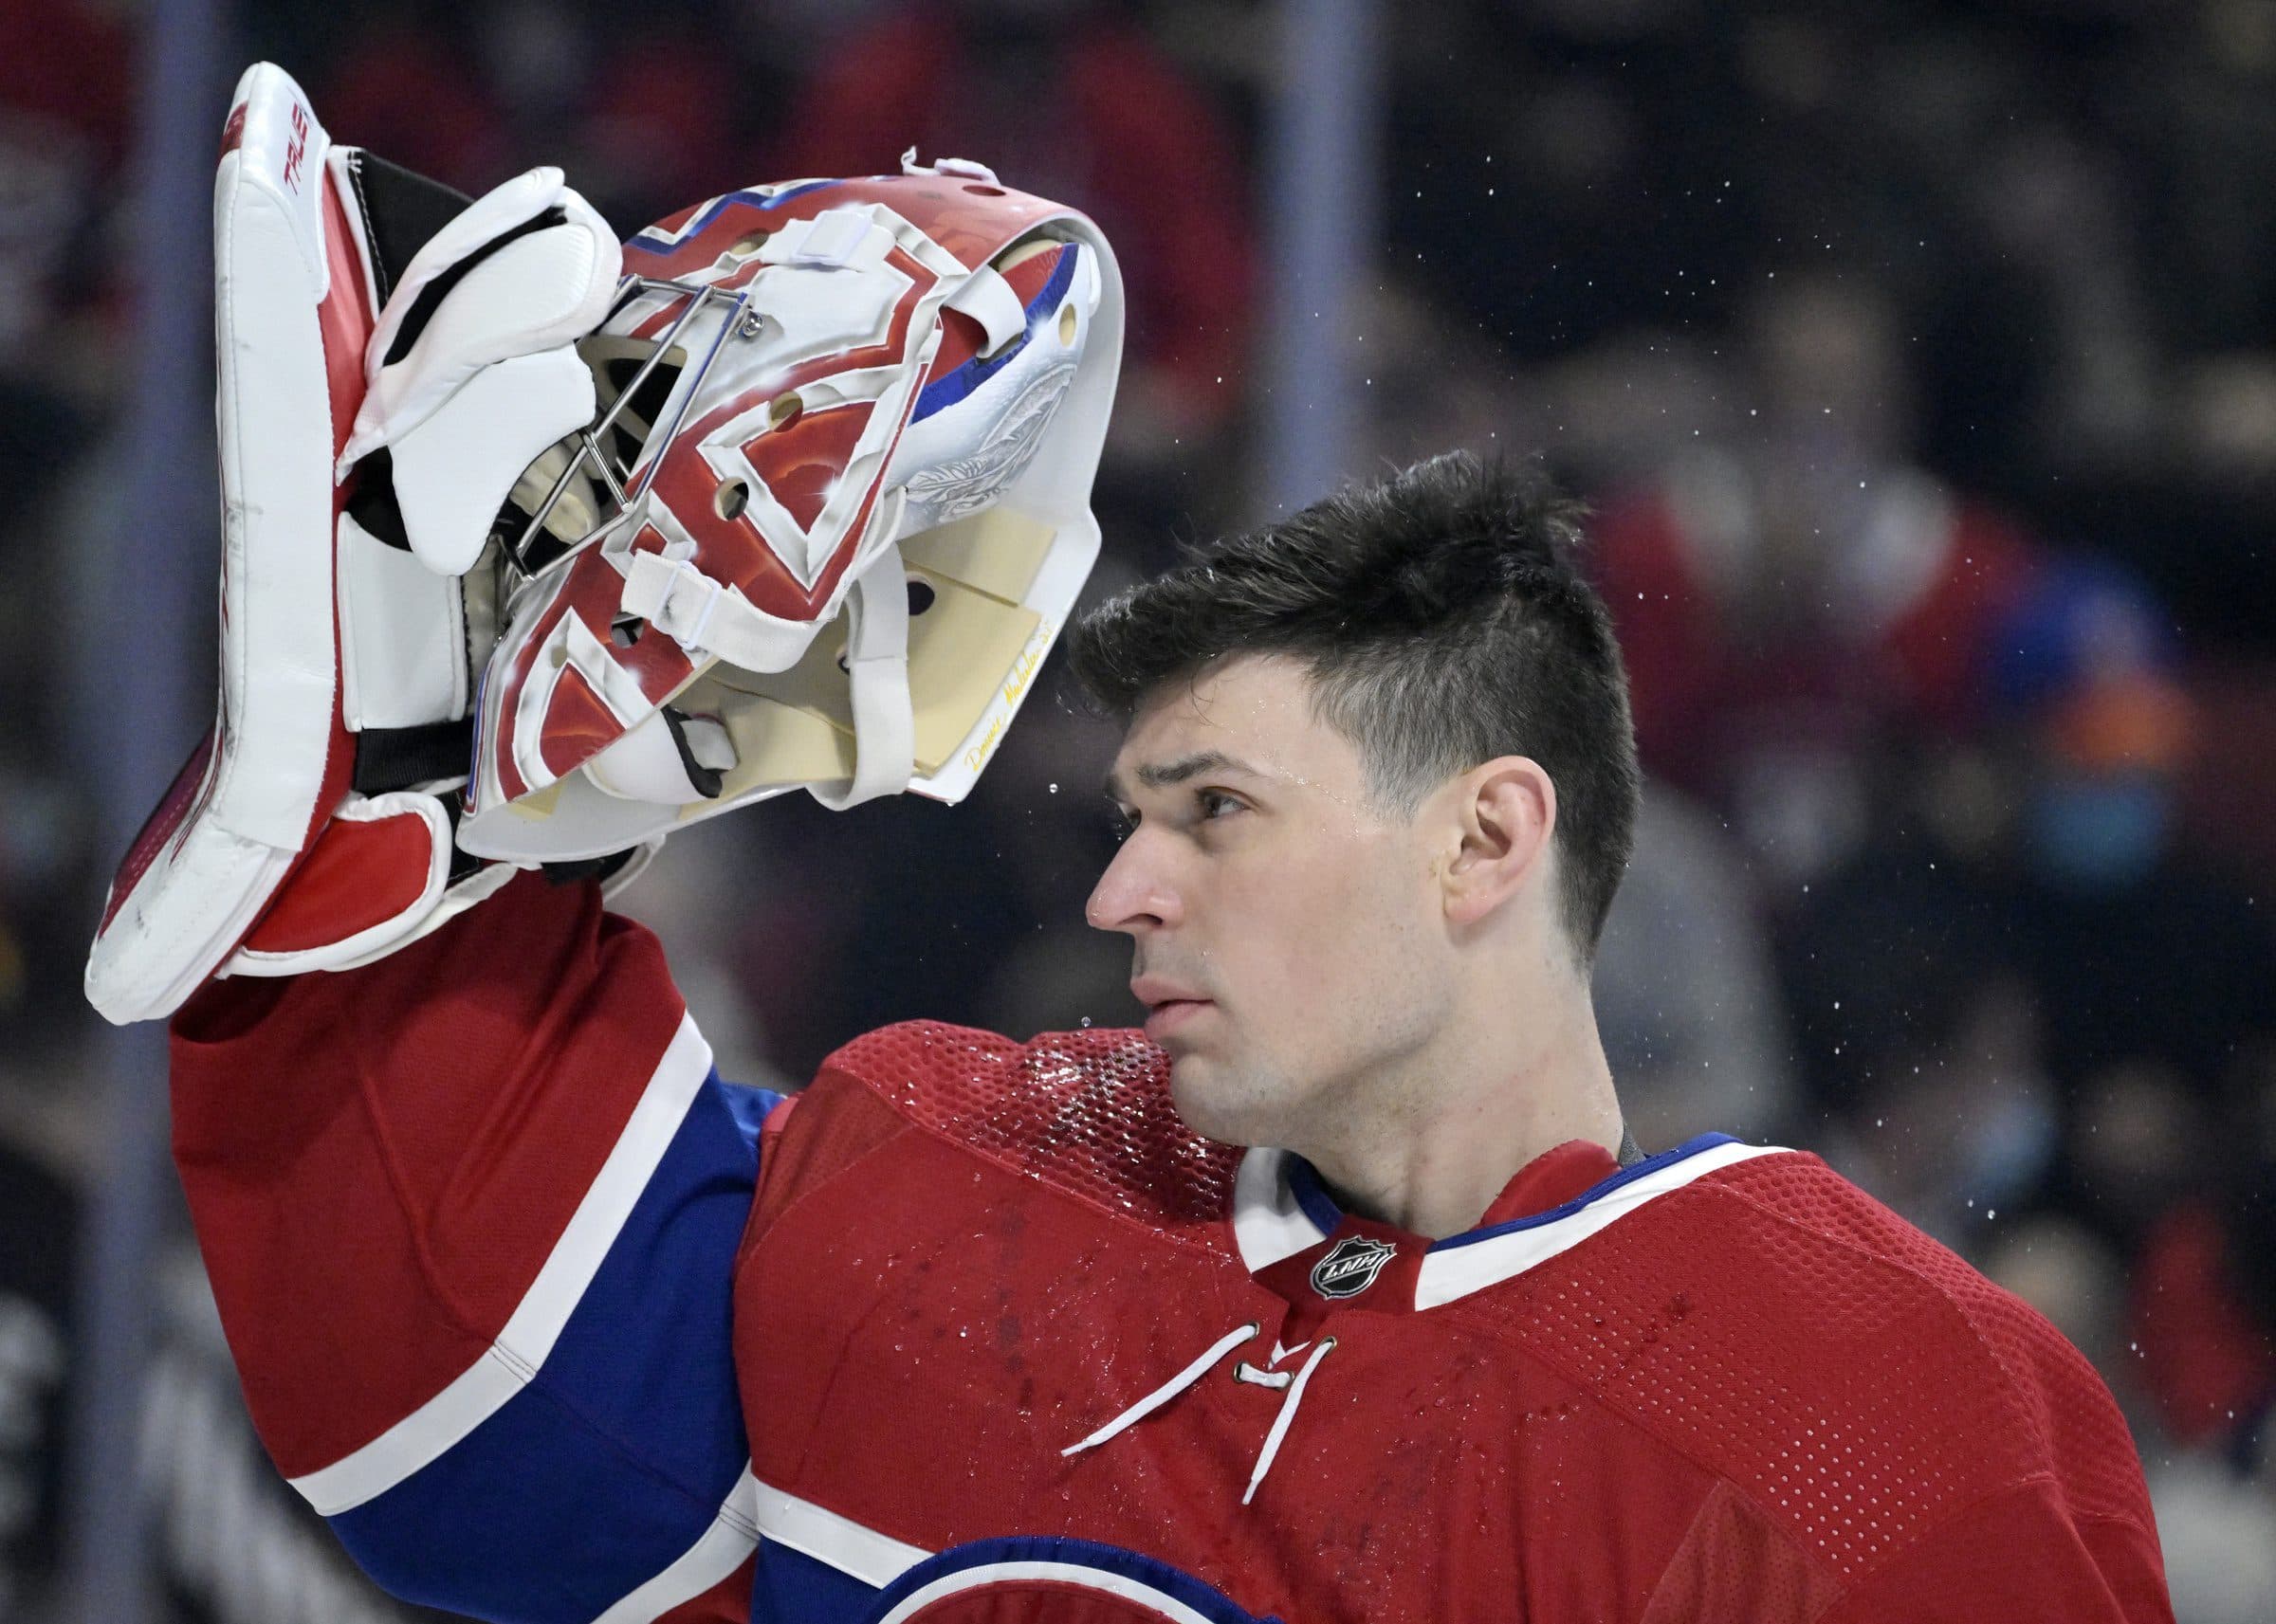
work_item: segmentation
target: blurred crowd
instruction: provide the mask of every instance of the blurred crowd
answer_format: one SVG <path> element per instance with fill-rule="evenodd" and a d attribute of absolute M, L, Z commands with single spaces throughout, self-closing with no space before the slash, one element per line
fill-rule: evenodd
<path fill-rule="evenodd" d="M 1353 475 L 1454 446 L 1544 457 L 1592 503 L 1592 564 L 1624 636 L 1649 788 L 1639 848 L 1596 969 L 1599 1014 L 1638 1137 L 1655 1148 L 1710 1128 L 1814 1149 L 2044 1310 L 2102 1370 L 2141 1444 L 2184 1621 L 2276 1618 L 2276 8 L 2259 0 L 1531 0 L 1400 9 L 1389 31 L 1381 240 L 1348 343 L 1367 404 Z M 1261 140 L 1281 62 L 1275 8 L 1198 0 L 707 0 L 625 11 L 586 0 L 428 0 L 325 9 L 248 0 L 235 54 L 283 62 L 336 135 L 476 192 L 534 161 L 559 162 L 620 230 L 751 180 L 892 169 L 902 149 L 975 157 L 1099 219 L 1126 265 L 1133 344 L 1098 501 L 1109 541 L 1094 594 L 1166 564 L 1181 543 L 1264 518 L 1254 484 L 1266 270 Z M 68 1236 L 13 1215 L 67 1212 L 94 1159 L 78 965 L 108 869 L 64 670 L 75 537 L 104 521 L 211 546 L 207 514 L 121 515 L 105 508 L 136 355 L 130 177 L 138 18 L 113 0 L 0 10 L 0 433 L 19 480 L 0 517 L 0 677 L 12 696 L 0 735 L 0 1615 L 50 1570 L 55 1397 L 68 1378 Z M 626 900 L 656 926 L 726 1069 L 794 1086 L 836 1042 L 917 1013 L 1026 1033 L 1130 1019 L 1126 952 L 1079 919 L 1113 839 L 1097 784 L 1115 738 L 1052 674 L 966 807 L 883 803 L 839 816 L 786 801 L 689 831 Z M 174 1580 L 190 1616 L 255 1616 L 189 1555 Z M 210 1344 L 189 1265 L 166 1294 Z"/>

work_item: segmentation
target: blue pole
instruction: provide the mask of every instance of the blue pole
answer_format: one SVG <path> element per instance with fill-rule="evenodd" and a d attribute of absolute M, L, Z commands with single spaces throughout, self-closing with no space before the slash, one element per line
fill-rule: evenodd
<path fill-rule="evenodd" d="M 134 390 L 125 419 L 100 454 L 119 469 L 124 488 L 100 533 L 76 539 L 96 556 L 74 618 L 104 635 L 82 641 L 70 713 L 88 720 L 83 770 L 98 799 L 104 849 L 120 856 L 210 716 L 214 684 L 210 657 L 217 551 L 217 502 L 211 415 L 211 174 L 227 86 L 221 61 L 227 0 L 153 0 L 142 44 L 132 214 L 139 281 L 135 288 Z M 124 1031 L 102 1028 L 92 1044 L 102 1152 L 82 1231 L 75 1343 L 77 1364 L 66 1471 L 66 1609 L 85 1624 L 139 1624 L 159 1615 L 147 1500 L 139 1482 L 138 1447 L 151 1354 L 155 1259 L 173 1212 L 163 1027 L 150 1024 Z"/>
<path fill-rule="evenodd" d="M 1358 332 L 1377 263 L 1382 210 L 1382 136 L 1387 90 L 1380 0 L 1284 0 L 1279 9 L 1278 78 L 1269 108 L 1264 173 L 1269 276 L 1260 503 L 1266 517 L 1302 507 L 1357 471 L 1350 465 L 1364 407 Z"/>

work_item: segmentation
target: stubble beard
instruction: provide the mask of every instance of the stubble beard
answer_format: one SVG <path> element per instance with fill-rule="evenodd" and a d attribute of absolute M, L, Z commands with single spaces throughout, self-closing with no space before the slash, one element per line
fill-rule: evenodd
<path fill-rule="evenodd" d="M 1182 1121 L 1193 1131 L 1213 1141 L 1244 1147 L 1283 1144 L 1292 1103 L 1288 1083 L 1263 1068 L 1191 1053 L 1172 1060 L 1170 1082 L 1173 1103 Z"/>

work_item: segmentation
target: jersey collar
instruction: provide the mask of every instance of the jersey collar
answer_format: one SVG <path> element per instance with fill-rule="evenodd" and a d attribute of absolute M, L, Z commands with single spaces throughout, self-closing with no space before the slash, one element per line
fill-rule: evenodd
<path fill-rule="evenodd" d="M 1584 1163 L 1564 1145 L 1522 1168 L 1487 1213 L 1497 1220 L 1433 1243 L 1404 1237 L 1420 1254 L 1416 1268 L 1396 1271 L 1402 1286 L 1412 1280 L 1411 1307 L 1424 1310 L 1458 1299 L 1536 1268 L 1649 1202 L 1712 1173 L 1783 1147 L 1744 1145 L 1723 1134 L 1706 1134 L 1612 1173 L 1551 1207 L 1524 1213 L 1529 1199 L 1569 1185 L 1570 1168 Z M 1343 1213 L 1307 1161 L 1286 1150 L 1260 1146 L 1245 1153 L 1237 1175 L 1232 1223 L 1242 1261 L 1254 1275 L 1363 1226 L 1370 1233 L 1396 1233 Z M 1501 1216 L 1516 1207 L 1524 1215 Z"/>

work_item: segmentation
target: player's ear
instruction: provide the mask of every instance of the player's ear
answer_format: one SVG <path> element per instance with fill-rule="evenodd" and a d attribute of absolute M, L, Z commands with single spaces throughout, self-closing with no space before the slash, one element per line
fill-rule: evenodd
<path fill-rule="evenodd" d="M 1537 762 L 1524 757 L 1502 757 L 1473 769 L 1450 785 L 1453 849 L 1440 871 L 1447 918 L 1459 925 L 1482 921 L 1545 868 L 1545 862 L 1557 813 L 1554 783 Z"/>

